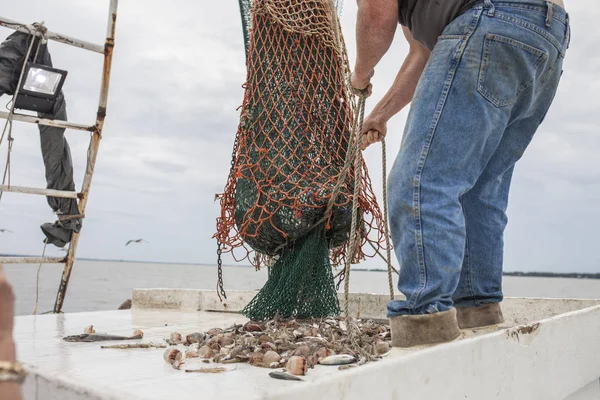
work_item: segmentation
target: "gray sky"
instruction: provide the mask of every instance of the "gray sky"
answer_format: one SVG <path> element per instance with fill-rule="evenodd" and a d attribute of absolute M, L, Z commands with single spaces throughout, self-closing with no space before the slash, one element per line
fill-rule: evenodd
<path fill-rule="evenodd" d="M 242 33 L 237 1 L 121 1 L 118 17 L 117 34 L 107 118 L 77 256 L 169 262 L 214 263 L 216 247 L 212 237 L 219 208 L 213 201 L 215 193 L 222 191 L 227 176 L 243 93 L 245 66 Z M 571 47 L 567 55 L 562 82 L 554 104 L 524 157 L 517 165 L 511 193 L 505 253 L 507 271 L 600 272 L 600 256 L 597 251 L 600 221 L 600 115 L 598 108 L 600 97 L 600 58 L 596 52 L 600 11 L 593 0 L 567 1 L 573 27 Z M 21 0 L 3 4 L 1 15 L 23 22 L 44 21 L 50 30 L 102 44 L 109 1 L 42 0 Z M 102 56 L 53 42 L 49 44 L 55 67 L 70 70 L 64 87 L 70 121 L 92 123 L 96 112 Z M 39 224 L 55 220 L 43 197 L 5 193 L 0 205 L 0 228 L 9 228 L 14 234 L 0 234 L 0 252 L 40 254 L 43 246 Z M 15 185 L 43 187 L 45 183 L 37 127 L 16 123 L 11 182 Z M 375 72 L 373 97 L 368 100 L 367 112 L 390 86 L 407 50 L 399 29 L 393 46 Z M 78 189 L 82 181 L 88 138 L 86 133 L 68 131 L 68 137 L 75 164 Z M 356 3 L 347 0 L 343 10 L 342 25 L 350 59 L 354 62 Z M 388 136 L 389 167 L 399 148 L 407 109 L 390 121 Z M 376 145 L 364 152 L 378 198 L 381 198 L 381 149 Z M 124 247 L 126 240 L 142 237 L 151 243 Z M 379 260 L 370 260 L 361 267 L 384 267 Z M 0 163 L 4 165 L 6 146 L 0 148 Z M 0 27 L 1 39 L 11 32 Z M 10 98 L 3 96 L 0 101 L 3 106 Z M 50 248 L 47 254 L 62 254 Z"/>

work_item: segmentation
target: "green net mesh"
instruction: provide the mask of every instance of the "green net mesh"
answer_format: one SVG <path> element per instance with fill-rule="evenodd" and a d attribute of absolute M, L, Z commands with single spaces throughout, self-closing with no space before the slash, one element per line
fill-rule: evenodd
<path fill-rule="evenodd" d="M 334 284 L 328 248 L 322 229 L 316 229 L 304 237 L 298 240 L 291 246 L 283 251 L 276 263 L 270 269 L 269 278 L 262 289 L 241 312 L 251 320 L 264 320 L 273 318 L 277 313 L 281 316 L 293 316 L 297 318 L 314 318 L 336 316 L 341 312 Z"/>
<path fill-rule="evenodd" d="M 248 57 L 250 37 L 250 31 L 249 33 L 251 22 L 251 17 L 250 13 L 252 0 L 238 0 L 239 2 L 240 12 L 242 24 L 243 37 L 246 56 L 246 61 Z"/>

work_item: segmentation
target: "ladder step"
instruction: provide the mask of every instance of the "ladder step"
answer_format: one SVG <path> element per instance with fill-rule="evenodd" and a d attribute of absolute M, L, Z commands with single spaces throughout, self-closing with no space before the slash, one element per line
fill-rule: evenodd
<path fill-rule="evenodd" d="M 50 264 L 58 264 L 66 262 L 66 257 L 0 257 L 0 264 L 37 264 L 41 263 Z"/>
<path fill-rule="evenodd" d="M 46 39 L 52 40 L 76 47 L 86 49 L 97 53 L 104 54 L 105 50 L 104 46 L 73 38 L 64 35 L 49 31 L 46 31 L 44 35 Z M 18 22 L 4 17 L 0 17 L 0 26 L 2 26 L 22 32 L 27 33 L 32 33 L 36 32 L 36 36 L 41 36 L 36 31 L 36 27 L 32 25 Z"/>
<path fill-rule="evenodd" d="M 40 118 L 33 116 L 14 113 L 12 119 L 15 121 L 19 121 L 37 124 L 54 127 L 87 131 L 94 131 L 96 126 L 92 126 L 69 122 L 68 121 L 56 120 Z M 8 112 L 0 111 L 0 118 L 8 119 L 9 114 Z"/>
<path fill-rule="evenodd" d="M 27 194 L 33 194 L 47 196 L 51 197 L 68 198 L 78 199 L 79 193 L 72 191 L 67 191 L 48 189 L 43 189 L 26 187 L 12 186 L 0 185 L 0 192 L 7 192 Z"/>

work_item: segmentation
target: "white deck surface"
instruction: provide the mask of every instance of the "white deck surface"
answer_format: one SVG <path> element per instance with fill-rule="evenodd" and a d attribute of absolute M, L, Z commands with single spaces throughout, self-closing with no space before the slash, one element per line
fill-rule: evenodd
<path fill-rule="evenodd" d="M 242 364 L 226 365 L 228 372 L 217 374 L 186 373 L 176 370 L 162 360 L 163 349 L 141 349 L 127 350 L 101 349 L 100 345 L 116 342 L 71 343 L 61 340 L 64 336 L 80 334 L 87 325 L 93 324 L 98 332 L 128 335 L 135 329 L 141 329 L 145 335 L 143 341 L 159 341 L 173 331 L 188 333 L 245 322 L 245 318 L 238 314 L 201 311 L 162 310 L 138 308 L 134 310 L 17 317 L 15 330 L 18 356 L 31 373 L 23 387 L 25 399 L 73 400 L 78 399 L 304 399 L 361 399 L 373 397 L 379 399 L 564 399 L 600 378 L 600 308 L 599 301 L 576 301 L 507 299 L 505 310 L 513 310 L 507 317 L 507 326 L 527 314 L 535 315 L 535 304 L 549 313 L 539 324 L 527 321 L 530 325 L 497 330 L 491 329 L 465 333 L 463 338 L 454 342 L 422 349 L 404 350 L 396 349 L 384 360 L 345 371 L 338 371 L 336 367 L 318 366 L 308 372 L 304 382 L 291 382 L 272 379 L 268 375 L 269 370 Z"/>

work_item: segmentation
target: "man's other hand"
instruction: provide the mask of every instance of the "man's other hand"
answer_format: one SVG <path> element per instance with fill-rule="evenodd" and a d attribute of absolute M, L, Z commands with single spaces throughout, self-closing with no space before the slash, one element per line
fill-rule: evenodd
<path fill-rule="evenodd" d="M 353 93 L 358 96 L 364 93 L 368 98 L 372 93 L 372 84 L 369 82 L 374 75 L 374 70 L 367 74 L 361 74 L 356 71 L 354 71 L 351 76 L 351 85 Z"/>
<path fill-rule="evenodd" d="M 364 150 L 370 145 L 374 143 L 379 142 L 386 136 L 387 132 L 387 120 L 382 118 L 377 115 L 372 114 L 365 118 L 363 125 L 361 143 L 361 149 Z"/>

